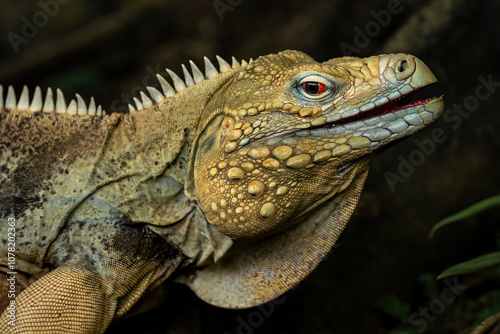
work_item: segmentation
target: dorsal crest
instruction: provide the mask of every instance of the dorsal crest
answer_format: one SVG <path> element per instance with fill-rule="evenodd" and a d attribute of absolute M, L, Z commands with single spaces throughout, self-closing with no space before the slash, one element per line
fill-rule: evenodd
<path fill-rule="evenodd" d="M 88 105 L 80 95 L 76 94 L 74 99 L 67 103 L 63 93 L 60 89 L 56 89 L 55 98 L 52 88 L 48 88 L 44 98 L 40 87 L 36 86 L 33 96 L 30 98 L 28 86 L 24 86 L 22 91 L 18 98 L 12 85 L 8 87 L 6 96 L 4 96 L 4 88 L 0 84 L 0 110 L 16 110 L 29 112 L 58 113 L 76 115 L 82 115 L 103 116 L 107 114 L 100 105 L 96 105 L 94 98 L 91 98 Z M 253 61 L 251 58 L 249 62 L 243 61 L 239 62 L 233 56 L 231 65 L 221 57 L 216 56 L 219 67 L 218 69 L 206 56 L 204 60 L 205 69 L 204 74 L 193 61 L 189 61 L 191 72 L 183 63 L 181 66 L 184 78 L 183 79 L 173 71 L 167 68 L 166 71 L 170 77 L 173 83 L 169 83 L 162 75 L 157 74 L 157 78 L 162 91 L 150 86 L 146 87 L 146 92 L 140 91 L 140 98 L 134 97 L 134 104 L 128 104 L 129 112 L 142 110 L 159 103 L 165 99 L 171 97 L 187 88 L 195 85 L 218 74 L 236 69 L 242 66 L 246 66 Z"/>

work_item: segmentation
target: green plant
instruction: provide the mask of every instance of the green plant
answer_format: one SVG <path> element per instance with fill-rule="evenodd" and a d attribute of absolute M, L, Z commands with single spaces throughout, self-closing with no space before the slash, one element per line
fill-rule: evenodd
<path fill-rule="evenodd" d="M 456 275 L 472 273 L 492 267 L 500 264 L 500 251 L 497 251 L 477 257 L 477 258 L 464 262 L 460 263 L 448 268 L 439 274 L 437 278 L 440 279 Z M 444 226 L 454 223 L 489 209 L 500 205 L 500 194 L 483 200 L 462 210 L 457 213 L 442 220 L 435 224 L 431 230 L 428 236 L 433 237 L 437 230 L 438 230 Z"/>

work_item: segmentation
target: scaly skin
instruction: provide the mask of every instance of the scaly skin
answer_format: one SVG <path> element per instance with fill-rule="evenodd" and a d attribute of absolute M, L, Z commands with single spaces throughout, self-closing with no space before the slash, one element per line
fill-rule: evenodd
<path fill-rule="evenodd" d="M 0 329 L 3 334 L 50 330 L 72 333 L 102 333 L 110 323 L 124 315 L 141 296 L 166 280 L 181 267 L 186 269 L 174 280 L 187 284 L 203 299 L 215 305 L 232 308 L 248 307 L 269 301 L 291 288 L 312 271 L 334 244 L 354 210 L 368 171 L 368 162 L 378 148 L 420 130 L 433 122 L 442 113 L 442 98 L 417 101 L 400 108 L 391 101 L 436 81 L 429 69 L 419 60 L 409 55 L 385 55 L 367 58 L 339 58 L 319 63 L 301 52 L 286 51 L 275 55 L 264 56 L 250 63 L 233 61 L 232 66 L 219 58 L 220 71 L 207 61 L 205 76 L 194 66 L 192 75 L 184 68 L 185 82 L 171 72 L 175 90 L 159 76 L 163 92 L 148 87 L 151 98 L 142 93 L 128 114 L 105 115 L 92 104 L 87 108 L 80 96 L 67 107 L 60 92 L 55 104 L 50 90 L 44 102 L 38 89 L 31 102 L 26 89 L 18 101 L 11 89 L 5 99 L 0 85 L 0 228 L 4 247 L 0 251 L 0 307 L 5 308 L 10 303 L 7 265 L 9 217 L 16 220 L 16 327 L 8 325 L 9 313 L 6 309 L 0 317 Z"/>

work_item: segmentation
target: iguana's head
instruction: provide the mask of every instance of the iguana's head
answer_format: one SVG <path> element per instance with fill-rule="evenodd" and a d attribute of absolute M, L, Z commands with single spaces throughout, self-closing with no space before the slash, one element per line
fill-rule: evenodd
<path fill-rule="evenodd" d="M 374 150 L 426 127 L 438 117 L 443 107 L 442 99 L 438 98 L 406 102 L 404 96 L 437 81 L 424 63 L 413 56 L 405 54 L 382 55 L 362 59 L 353 57 L 337 58 L 321 63 L 300 52 L 286 51 L 275 55 L 264 56 L 249 64 L 236 69 L 226 82 L 210 99 L 204 112 L 206 126 L 200 136 L 195 161 L 195 183 L 201 206 L 211 224 L 233 239 L 261 238 L 285 229 L 304 220 L 321 205 L 340 195 L 355 182 L 363 183 L 366 175 L 367 163 Z M 347 214 L 347 220 L 357 200 L 357 195 Z"/>

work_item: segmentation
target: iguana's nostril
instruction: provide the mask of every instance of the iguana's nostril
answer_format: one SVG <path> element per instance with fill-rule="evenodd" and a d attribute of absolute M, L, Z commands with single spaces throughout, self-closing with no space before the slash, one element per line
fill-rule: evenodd
<path fill-rule="evenodd" d="M 403 72 L 407 69 L 408 65 L 407 59 L 406 61 L 405 59 L 401 61 L 400 62 L 397 67 L 397 69 L 399 72 Z"/>
<path fill-rule="evenodd" d="M 415 58 L 408 55 L 398 55 L 400 59 L 395 59 L 393 70 L 397 80 L 399 81 L 404 80 L 411 76 L 415 71 L 416 69 Z"/>

